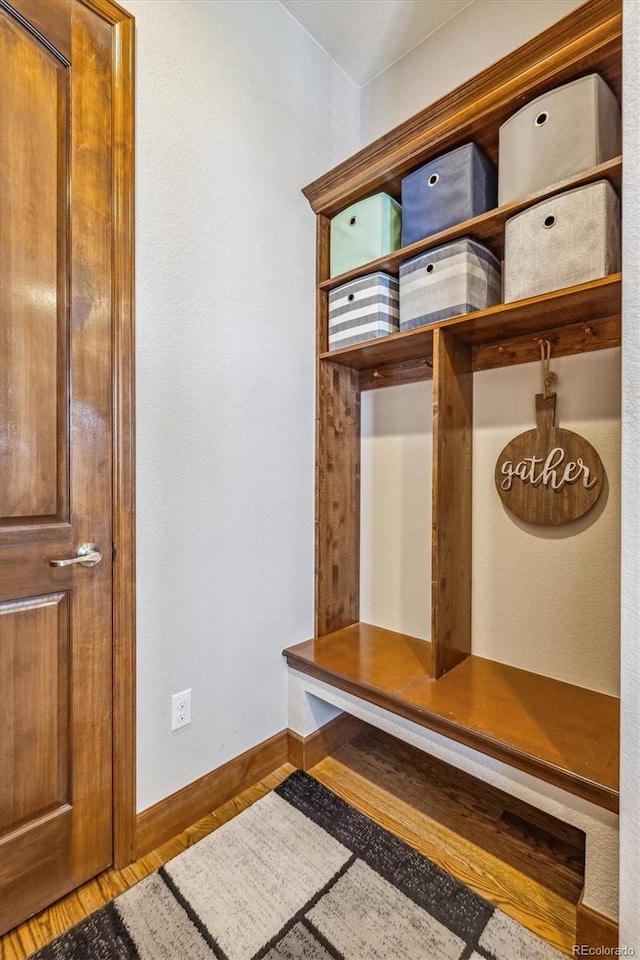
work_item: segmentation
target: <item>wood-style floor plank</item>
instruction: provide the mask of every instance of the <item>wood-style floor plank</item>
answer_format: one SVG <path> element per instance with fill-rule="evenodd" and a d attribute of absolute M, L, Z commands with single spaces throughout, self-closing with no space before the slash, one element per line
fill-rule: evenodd
<path fill-rule="evenodd" d="M 570 955 L 575 936 L 576 906 L 583 881 L 584 845 L 581 833 L 484 784 L 474 790 L 475 780 L 380 732 L 370 728 L 314 766 L 310 773 L 356 808 L 398 836 L 534 932 Z M 109 870 L 8 934 L 0 942 L 1 960 L 22 960 L 244 810 L 275 787 L 295 769 L 287 764 L 205 817 L 151 853 L 120 871 Z"/>
<path fill-rule="evenodd" d="M 533 809 L 470 777 L 378 731 L 368 730 L 316 765 L 309 772 L 339 796 L 402 839 L 519 922 L 570 956 L 575 942 L 576 908 L 583 882 L 584 844 L 580 832 L 540 814 L 541 820 L 528 814 Z M 537 880 L 529 875 L 533 864 Z"/>
<path fill-rule="evenodd" d="M 0 960 L 23 960 L 93 912 L 107 903 L 223 824 L 230 820 L 273 789 L 295 770 L 294 766 L 286 763 L 272 773 L 154 851 L 122 870 L 108 870 L 23 924 L 0 939 Z"/>

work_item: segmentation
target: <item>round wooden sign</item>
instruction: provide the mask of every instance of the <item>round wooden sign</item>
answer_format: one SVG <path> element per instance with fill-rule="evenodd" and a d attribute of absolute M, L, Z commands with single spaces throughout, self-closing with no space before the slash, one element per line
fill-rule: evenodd
<path fill-rule="evenodd" d="M 545 399 L 541 393 L 536 398 L 536 428 L 520 434 L 507 444 L 498 458 L 495 469 L 495 481 L 498 493 L 507 509 L 522 520 L 535 524 L 555 526 L 575 520 L 590 510 L 598 500 L 604 486 L 605 470 L 597 452 L 585 438 L 573 432 L 554 426 L 556 398 L 555 393 Z"/>

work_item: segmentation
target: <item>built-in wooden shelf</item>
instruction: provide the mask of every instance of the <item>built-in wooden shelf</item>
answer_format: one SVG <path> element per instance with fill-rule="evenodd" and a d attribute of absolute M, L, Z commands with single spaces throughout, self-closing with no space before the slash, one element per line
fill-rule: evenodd
<path fill-rule="evenodd" d="M 399 198 L 402 178 L 428 161 L 471 141 L 497 162 L 500 126 L 525 104 L 563 84 L 597 71 L 621 101 L 622 85 L 622 6 L 620 0 L 589 0 L 580 9 L 308 185 L 303 191 L 317 216 L 316 302 L 317 350 L 315 633 L 318 638 L 284 651 L 291 667 L 614 812 L 618 803 L 619 702 L 615 698 L 472 655 L 473 374 L 478 371 L 540 359 L 540 340 L 549 340 L 553 358 L 621 345 L 621 278 L 618 274 L 340 349 L 327 351 L 330 290 L 379 269 L 396 275 L 403 261 L 465 235 L 487 245 L 500 258 L 504 252 L 505 222 L 529 206 L 566 190 L 605 178 L 620 192 L 622 160 L 618 157 L 336 277 L 329 278 L 331 218 L 356 201 L 382 191 Z M 361 391 L 433 377 L 432 592 L 431 643 L 360 623 Z"/>
<path fill-rule="evenodd" d="M 338 363 L 353 369 L 372 371 L 392 365 L 414 361 L 430 367 L 433 354 L 433 336 L 436 329 L 443 328 L 454 334 L 457 339 L 472 347 L 472 367 L 473 371 L 539 359 L 539 339 L 548 339 L 551 343 L 553 357 L 620 345 L 621 274 L 614 274 L 604 278 L 526 299 L 496 306 L 422 327 L 320 354 L 320 360 Z"/>
<path fill-rule="evenodd" d="M 589 184 L 598 180 L 607 179 L 619 194 L 621 188 L 622 168 L 622 158 L 618 157 L 540 190 L 534 194 L 494 209 L 402 248 L 389 255 L 366 263 L 352 270 L 325 280 L 317 285 L 320 290 L 329 291 L 350 281 L 377 271 L 383 271 L 397 277 L 401 263 L 429 250 L 464 237 L 469 237 L 487 246 L 501 260 L 504 255 L 504 225 L 507 220 L 534 204 L 568 190 Z"/>
<path fill-rule="evenodd" d="M 467 82 L 405 121 L 305 187 L 303 191 L 316 215 L 329 218 L 361 198 L 383 190 L 399 200 L 402 178 L 425 162 L 469 141 L 473 141 L 497 164 L 499 151 L 499 128 L 516 110 L 542 93 L 592 72 L 598 72 L 622 101 L 622 12 L 619 0 L 591 0 L 574 16 L 570 15 Z"/>
<path fill-rule="evenodd" d="M 429 679 L 430 643 L 368 624 L 358 623 L 284 650 L 289 666 L 528 773 L 611 811 L 618 810 L 619 704 L 617 698 L 471 655 L 437 680 Z"/>

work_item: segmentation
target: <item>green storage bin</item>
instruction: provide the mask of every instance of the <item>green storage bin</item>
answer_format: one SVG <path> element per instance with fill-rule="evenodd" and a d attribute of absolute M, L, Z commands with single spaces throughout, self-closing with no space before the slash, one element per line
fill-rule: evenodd
<path fill-rule="evenodd" d="M 330 276 L 336 276 L 397 250 L 401 244 L 401 206 L 395 200 L 385 193 L 380 193 L 357 202 L 332 218 L 331 223 L 330 252 Z"/>

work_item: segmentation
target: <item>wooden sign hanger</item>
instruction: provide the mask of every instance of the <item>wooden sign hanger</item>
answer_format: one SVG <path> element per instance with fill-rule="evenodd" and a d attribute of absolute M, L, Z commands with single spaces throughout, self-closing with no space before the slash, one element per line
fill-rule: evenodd
<path fill-rule="evenodd" d="M 536 395 L 536 427 L 517 436 L 502 451 L 495 466 L 495 481 L 497 490 L 505 507 L 518 518 L 533 524 L 557 526 L 579 518 L 594 506 L 603 490 L 605 478 L 604 467 L 595 449 L 583 436 L 555 425 L 556 395 L 548 389 L 557 376 L 549 368 L 551 347 L 549 341 L 541 341 L 542 393 Z"/>

